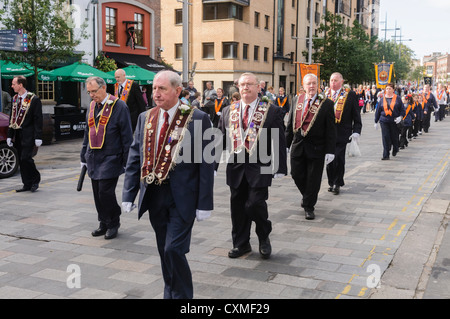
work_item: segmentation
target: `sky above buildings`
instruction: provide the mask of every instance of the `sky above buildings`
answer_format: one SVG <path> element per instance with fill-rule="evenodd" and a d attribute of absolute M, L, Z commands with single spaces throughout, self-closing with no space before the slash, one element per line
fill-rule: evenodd
<path fill-rule="evenodd" d="M 395 24 L 402 30 L 397 30 L 397 36 L 402 36 L 402 40 L 410 39 L 413 41 L 401 41 L 413 50 L 417 59 L 422 59 L 423 56 L 432 54 L 433 52 L 450 53 L 450 0 L 380 0 L 380 18 L 379 39 L 383 41 L 385 34 L 384 29 L 395 29 Z M 394 30 L 386 31 L 388 40 L 393 40 Z M 385 21 L 387 21 L 387 28 L 385 28 Z M 398 42 L 401 38 L 396 38 Z"/>

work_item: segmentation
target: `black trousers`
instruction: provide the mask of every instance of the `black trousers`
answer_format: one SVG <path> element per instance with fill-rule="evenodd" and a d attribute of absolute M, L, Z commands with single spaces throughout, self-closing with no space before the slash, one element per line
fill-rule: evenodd
<path fill-rule="evenodd" d="M 393 150 L 393 153 L 397 153 L 399 150 L 399 130 L 397 126 L 394 122 L 390 123 L 384 123 L 380 122 L 382 136 L 383 150 L 383 156 L 384 158 L 388 158 L 390 154 L 391 146 Z"/>
<path fill-rule="evenodd" d="M 150 222 L 155 232 L 158 251 L 160 256 L 162 272 L 164 281 L 164 299 L 193 299 L 193 288 L 192 277 L 189 265 L 186 256 L 190 248 L 191 236 L 194 219 L 186 222 L 180 215 L 176 207 L 170 186 L 170 184 L 166 184 L 158 185 L 152 184 L 148 186 L 143 200 L 149 202 L 149 216 Z"/>
<path fill-rule="evenodd" d="M 22 182 L 25 188 L 30 188 L 34 184 L 39 184 L 41 180 L 41 176 L 39 172 L 36 167 L 35 163 L 32 156 L 34 147 L 34 145 L 26 146 L 22 146 L 22 133 L 20 130 L 16 130 L 15 134 L 14 145 L 18 152 L 19 164 Z"/>
<path fill-rule="evenodd" d="M 245 176 L 244 176 L 241 183 L 238 188 L 230 188 L 231 194 L 230 200 L 231 206 L 232 235 L 233 247 L 236 248 L 240 248 L 249 243 L 250 239 L 250 235 L 252 220 L 256 225 L 255 231 L 260 240 L 265 240 L 269 235 L 272 229 L 271 221 L 268 218 L 268 210 L 266 202 L 268 198 L 268 187 L 261 187 L 255 188 L 250 186 Z"/>
<path fill-rule="evenodd" d="M 335 185 L 340 187 L 345 185 L 344 181 L 345 167 L 345 163 L 346 149 L 347 143 L 338 143 L 336 145 L 335 158 L 331 163 L 326 166 L 326 170 L 328 179 L 328 183 L 330 187 Z"/>
<path fill-rule="evenodd" d="M 95 180 L 91 180 L 94 197 L 95 204 L 98 215 L 98 219 L 100 223 L 100 227 L 105 228 L 112 228 L 120 226 L 120 219 L 121 209 L 117 202 L 115 190 L 119 177 L 111 179 Z"/>
<path fill-rule="evenodd" d="M 425 133 L 428 133 L 428 131 L 430 127 L 431 116 L 431 112 L 428 112 L 426 115 L 424 112 L 422 123 L 422 127 Z"/>
<path fill-rule="evenodd" d="M 320 189 L 324 165 L 324 157 L 316 158 L 308 158 L 305 156 L 295 157 L 291 156 L 291 171 L 292 177 L 296 185 L 303 197 L 302 202 L 302 207 L 307 211 L 314 211 L 314 206 L 316 205 Z"/>

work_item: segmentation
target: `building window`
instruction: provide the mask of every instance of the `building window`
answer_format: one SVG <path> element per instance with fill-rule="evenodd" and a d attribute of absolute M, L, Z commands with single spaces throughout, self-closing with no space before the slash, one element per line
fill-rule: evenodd
<path fill-rule="evenodd" d="M 268 62 L 269 50 L 268 46 L 267 48 L 266 46 L 264 49 L 264 55 L 263 59 L 264 57 L 264 62 Z"/>
<path fill-rule="evenodd" d="M 176 9 L 175 12 L 175 24 L 182 24 L 182 9 Z"/>
<path fill-rule="evenodd" d="M 259 61 L 259 49 L 260 47 L 255 45 L 254 48 L 254 61 Z"/>
<path fill-rule="evenodd" d="M 238 55 L 238 43 L 236 42 L 225 42 L 223 43 L 222 58 L 227 59 L 237 59 Z"/>
<path fill-rule="evenodd" d="M 270 21 L 270 17 L 267 15 L 265 15 L 265 24 L 264 28 L 265 30 L 269 30 Z"/>
<path fill-rule="evenodd" d="M 296 35 L 296 31 L 295 24 L 291 24 L 291 37 L 295 37 Z"/>
<path fill-rule="evenodd" d="M 176 44 L 175 45 L 175 59 L 179 60 L 183 58 L 183 51 L 182 44 L 178 43 Z"/>
<path fill-rule="evenodd" d="M 134 43 L 138 46 L 144 46 L 144 40 L 143 29 L 144 31 L 143 25 L 144 15 L 135 13 L 134 16 L 134 21 L 136 22 L 135 27 L 135 39 L 136 43 Z"/>
<path fill-rule="evenodd" d="M 259 27 L 260 13 L 259 12 L 255 12 L 255 18 L 254 25 L 256 28 L 260 28 Z"/>
<path fill-rule="evenodd" d="M 227 59 L 237 59 L 238 55 L 238 43 L 236 42 L 225 42 L 223 43 L 222 54 L 222 58 Z"/>
<path fill-rule="evenodd" d="M 202 54 L 203 59 L 214 59 L 214 43 L 203 43 L 203 56 Z"/>
<path fill-rule="evenodd" d="M 243 20 L 243 7 L 232 3 L 219 3 L 215 4 L 203 4 L 203 19 L 206 20 L 233 19 Z"/>
<path fill-rule="evenodd" d="M 105 22 L 106 38 L 106 42 L 113 43 L 117 43 L 117 24 L 116 17 L 117 17 L 116 13 L 116 9 L 107 7 L 105 9 Z"/>
<path fill-rule="evenodd" d="M 248 60 L 248 51 L 249 45 L 244 43 L 243 46 L 243 60 Z"/>
<path fill-rule="evenodd" d="M 55 97 L 54 90 L 54 82 L 42 81 L 38 81 L 39 92 L 41 100 L 46 101 L 54 101 Z"/>

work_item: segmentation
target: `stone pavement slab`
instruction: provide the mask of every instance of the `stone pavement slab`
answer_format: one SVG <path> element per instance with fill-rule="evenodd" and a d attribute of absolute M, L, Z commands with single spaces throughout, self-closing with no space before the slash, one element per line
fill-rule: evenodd
<path fill-rule="evenodd" d="M 436 191 L 448 187 L 447 173 L 450 150 L 447 138 L 450 134 L 450 119 L 433 124 L 429 133 L 412 140 L 407 148 L 389 161 L 382 161 L 381 133 L 373 129 L 373 113 L 362 114 L 364 124 L 360 145 L 362 157 L 347 157 L 345 184 L 338 196 L 328 193 L 325 172 L 314 221 L 306 221 L 300 206 L 301 196 L 290 176 L 274 180 L 269 192 L 269 213 L 273 226 L 271 237 L 273 252 L 269 260 L 261 259 L 257 250 L 258 242 L 253 228 L 251 242 L 254 251 L 238 259 L 229 259 L 226 254 L 231 247 L 231 225 L 229 207 L 229 190 L 225 183 L 225 165 L 221 165 L 215 181 L 215 208 L 211 218 L 194 224 L 189 260 L 194 282 L 194 297 L 198 299 L 313 299 L 365 299 L 383 296 L 390 298 L 417 298 L 416 288 L 423 282 L 424 269 L 431 263 L 430 256 L 449 203 L 447 193 Z M 160 265 L 154 234 L 146 214 L 138 221 L 135 211 L 121 216 L 121 226 L 118 238 L 108 241 L 90 236 L 90 232 L 98 226 L 89 177 L 80 193 L 75 190 L 80 169 L 79 158 L 81 139 L 59 142 L 41 147 L 35 160 L 42 175 L 42 182 L 37 193 L 15 193 L 13 189 L 21 187 L 19 175 L 0 181 L 0 298 L 37 298 L 102 299 L 132 298 L 161 299 L 163 288 Z M 433 275 L 438 283 L 448 274 L 435 267 Z M 120 202 L 123 180 L 121 176 L 117 189 L 117 196 Z M 429 234 L 426 241 L 413 235 Z M 404 278 L 393 275 L 395 271 L 404 272 Z M 399 286 L 403 282 L 410 286 L 407 291 Z M 441 236 L 443 248 L 448 236 Z M 438 259 L 441 268 L 447 261 Z M 394 268 L 403 264 L 410 268 Z"/>

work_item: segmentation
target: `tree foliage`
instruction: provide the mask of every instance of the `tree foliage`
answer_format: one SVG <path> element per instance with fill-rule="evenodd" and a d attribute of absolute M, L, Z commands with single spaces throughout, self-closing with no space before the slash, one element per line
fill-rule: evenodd
<path fill-rule="evenodd" d="M 313 40 L 313 48 L 314 52 L 312 56 L 315 63 L 321 63 L 321 78 L 328 79 L 333 72 L 340 72 L 344 77 L 347 83 L 354 85 L 366 82 L 375 82 L 374 64 L 384 60 L 387 62 L 395 62 L 394 66 L 395 74 L 397 79 L 405 79 L 410 71 L 412 64 L 412 50 L 403 44 L 398 44 L 392 41 L 379 41 L 377 37 L 369 37 L 362 25 L 355 20 L 352 27 L 347 27 L 340 16 L 327 12 L 318 30 L 319 34 L 323 34 L 323 38 L 317 38 Z M 302 52 L 306 56 L 307 52 Z"/>
<path fill-rule="evenodd" d="M 15 63 L 20 62 L 26 62 L 34 67 L 35 75 L 35 83 L 37 83 L 37 73 L 38 67 L 46 69 L 58 62 L 74 55 L 74 51 L 76 47 L 80 42 L 82 38 L 88 38 L 85 32 L 86 24 L 81 24 L 79 30 L 79 34 L 75 34 L 75 24 L 72 18 L 73 9 L 66 0 L 3 0 L 3 8 L 0 12 L 0 23 L 7 29 L 23 29 L 28 37 L 28 52 L 14 52 L 6 51 L 1 54 L 3 59 L 7 59 Z"/>

